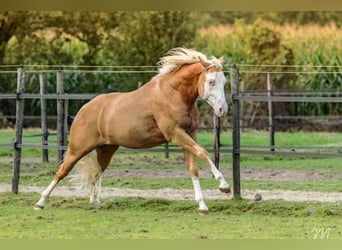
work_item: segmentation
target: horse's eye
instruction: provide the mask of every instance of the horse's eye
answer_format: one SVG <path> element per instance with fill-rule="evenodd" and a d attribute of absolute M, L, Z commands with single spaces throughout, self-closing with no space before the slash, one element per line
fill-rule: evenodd
<path fill-rule="evenodd" d="M 208 82 L 210 86 L 214 86 L 216 82 L 215 81 L 214 79 L 210 79 L 209 82 Z"/>

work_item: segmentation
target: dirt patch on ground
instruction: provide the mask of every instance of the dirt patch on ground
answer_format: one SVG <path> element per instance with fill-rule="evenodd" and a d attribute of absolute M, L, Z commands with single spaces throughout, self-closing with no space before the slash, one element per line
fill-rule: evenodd
<path fill-rule="evenodd" d="M 342 192 L 327 192 L 299 191 L 277 190 L 242 190 L 242 197 L 246 199 L 254 200 L 256 193 L 262 194 L 262 200 L 271 200 L 280 199 L 288 201 L 305 201 L 328 202 L 342 202 Z M 189 189 L 171 189 L 167 188 L 159 189 L 149 189 L 145 190 L 122 188 L 111 188 L 105 187 L 102 188 L 101 197 L 132 197 L 155 198 L 174 200 L 194 200 L 194 191 Z M 73 196 L 82 197 L 88 197 L 87 191 L 77 188 L 62 186 L 57 186 L 55 190 L 52 192 L 52 196 L 73 197 Z M 232 194 L 225 194 L 215 189 L 205 189 L 203 192 L 204 197 L 209 200 L 228 199 L 232 199 Z M 27 186 L 20 185 L 19 192 L 30 192 L 41 193 L 45 187 Z M 0 184 L 0 192 L 11 192 L 11 185 L 5 184 Z"/>
<path fill-rule="evenodd" d="M 259 180 L 282 181 L 295 181 L 314 180 L 318 181 L 329 180 L 342 180 L 342 172 L 338 174 L 331 175 L 326 172 L 314 171 L 301 171 L 285 169 L 262 168 L 249 168 L 247 169 L 240 169 L 240 176 L 242 180 Z M 150 179 L 159 178 L 180 178 L 189 177 L 189 174 L 186 168 L 182 169 L 134 169 L 122 170 L 108 169 L 104 172 L 104 176 L 119 177 L 138 177 Z M 232 170 L 229 168 L 221 168 L 220 170 L 226 178 L 231 179 L 232 177 Z M 211 178 L 211 172 L 207 169 L 200 169 L 200 178 Z"/>

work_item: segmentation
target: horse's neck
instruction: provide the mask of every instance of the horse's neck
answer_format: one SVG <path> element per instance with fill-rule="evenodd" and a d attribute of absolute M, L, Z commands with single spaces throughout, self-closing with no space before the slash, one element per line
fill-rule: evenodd
<path fill-rule="evenodd" d="M 167 81 L 175 91 L 177 91 L 183 98 L 183 100 L 192 104 L 195 102 L 198 96 L 199 91 L 198 90 L 198 83 L 200 79 L 201 74 L 199 73 L 202 68 L 204 67 L 199 68 L 198 65 L 194 64 L 196 65 L 189 65 L 181 69 L 177 72 L 176 72 L 172 75 L 169 76 Z"/>
<path fill-rule="evenodd" d="M 198 96 L 197 79 L 192 79 L 192 81 L 184 80 L 185 79 L 174 78 L 170 77 L 166 83 L 170 89 L 173 93 L 172 95 L 174 95 L 181 96 L 182 100 L 188 104 L 191 105 L 195 102 Z"/>

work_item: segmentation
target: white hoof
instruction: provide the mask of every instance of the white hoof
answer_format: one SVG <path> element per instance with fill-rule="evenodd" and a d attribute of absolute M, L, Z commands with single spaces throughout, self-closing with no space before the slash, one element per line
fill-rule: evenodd
<path fill-rule="evenodd" d="M 38 204 L 35 204 L 33 208 L 34 210 L 39 211 L 43 210 L 44 208 L 45 207 Z"/>
<path fill-rule="evenodd" d="M 199 215 L 206 215 L 210 212 L 207 210 L 203 210 L 199 209 L 198 211 Z"/>

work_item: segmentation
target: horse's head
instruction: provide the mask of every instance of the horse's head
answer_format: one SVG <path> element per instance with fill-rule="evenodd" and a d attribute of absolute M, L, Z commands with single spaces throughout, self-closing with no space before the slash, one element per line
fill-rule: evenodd
<path fill-rule="evenodd" d="M 215 59 L 217 58 L 211 59 L 212 63 L 208 63 L 207 61 L 203 61 L 200 57 L 200 60 L 205 69 L 202 73 L 198 85 L 198 92 L 200 97 L 209 103 L 209 105 L 213 108 L 216 115 L 220 117 L 224 116 L 228 112 L 228 107 L 225 96 L 224 87 L 226 83 L 226 79 L 222 71 L 223 56 L 219 59 Z"/>
<path fill-rule="evenodd" d="M 222 71 L 223 56 L 219 59 L 213 58 L 208 59 L 205 55 L 200 52 L 191 49 L 179 48 L 174 48 L 167 53 L 167 55 L 161 58 L 159 64 L 161 65 L 158 76 L 162 76 L 172 74 L 172 78 L 176 77 L 173 73 L 178 72 L 179 81 L 173 79 L 171 82 L 176 89 L 185 82 L 179 79 L 184 79 L 187 84 L 194 84 L 193 79 L 195 75 L 198 82 L 196 86 L 192 86 L 190 93 L 186 91 L 182 91 L 192 97 L 191 100 L 195 101 L 198 96 L 207 101 L 214 111 L 217 116 L 221 117 L 227 113 L 228 107 L 226 101 L 224 90 L 226 79 Z M 190 88 L 187 85 L 187 90 Z M 183 68 L 184 65 L 188 66 Z"/>

